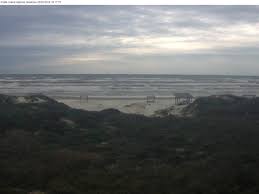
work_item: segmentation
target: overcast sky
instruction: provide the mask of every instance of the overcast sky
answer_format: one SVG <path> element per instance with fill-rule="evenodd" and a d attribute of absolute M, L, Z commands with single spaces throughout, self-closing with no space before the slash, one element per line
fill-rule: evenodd
<path fill-rule="evenodd" d="M 10 7 L 0 7 L 0 73 L 150 73 L 173 74 L 216 74 L 259 75 L 259 6 L 253 6 L 79 6 L 41 6 L 23 7 L 14 6 Z"/>

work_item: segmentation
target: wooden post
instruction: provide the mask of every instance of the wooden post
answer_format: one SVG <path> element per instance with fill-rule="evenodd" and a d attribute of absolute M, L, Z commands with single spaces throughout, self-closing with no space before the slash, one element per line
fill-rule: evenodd
<path fill-rule="evenodd" d="M 156 98 L 155 96 L 147 96 L 146 98 L 146 102 L 149 103 L 154 103 Z"/>

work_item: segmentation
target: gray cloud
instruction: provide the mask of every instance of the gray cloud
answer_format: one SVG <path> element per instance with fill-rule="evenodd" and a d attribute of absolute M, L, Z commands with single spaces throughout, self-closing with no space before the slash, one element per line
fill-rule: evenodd
<path fill-rule="evenodd" d="M 31 7 L 8 6 L 0 8 L 0 72 L 5 73 L 143 73 L 218 74 L 259 74 L 258 56 L 259 46 L 259 6 L 253 6 L 39 6 Z"/>

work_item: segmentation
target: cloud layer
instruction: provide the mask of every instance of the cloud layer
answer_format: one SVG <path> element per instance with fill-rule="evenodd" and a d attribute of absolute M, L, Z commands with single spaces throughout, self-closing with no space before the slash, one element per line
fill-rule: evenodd
<path fill-rule="evenodd" d="M 5 73 L 157 73 L 180 74 L 238 74 L 259 75 L 259 6 L 253 6 L 79 6 L 55 6 L 15 7 L 0 7 L 0 72 Z"/>

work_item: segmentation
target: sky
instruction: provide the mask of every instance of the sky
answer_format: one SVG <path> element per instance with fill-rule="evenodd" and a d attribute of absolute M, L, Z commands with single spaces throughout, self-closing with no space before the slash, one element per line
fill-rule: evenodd
<path fill-rule="evenodd" d="M 83 74 L 91 73 L 132 74 L 136 73 L 143 74 L 193 74 L 248 75 L 259 75 L 259 6 L 6 6 L 0 8 L 0 73 L 79 73 Z"/>

